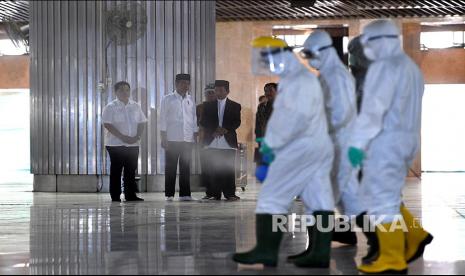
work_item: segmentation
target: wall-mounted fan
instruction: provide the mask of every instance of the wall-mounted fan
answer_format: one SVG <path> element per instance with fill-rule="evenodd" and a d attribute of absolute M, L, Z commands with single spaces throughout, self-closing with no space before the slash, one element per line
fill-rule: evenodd
<path fill-rule="evenodd" d="M 113 44 L 120 46 L 124 46 L 132 44 L 145 35 L 147 27 L 147 13 L 145 8 L 138 2 L 128 2 L 126 3 L 117 5 L 109 10 L 105 13 L 105 23 L 104 30 L 106 38 L 106 45 L 104 50 L 105 68 L 105 75 L 104 79 L 107 85 L 112 82 L 107 78 L 109 77 L 107 56 L 108 48 Z M 103 82 L 98 85 L 102 89 L 106 86 Z"/>
<path fill-rule="evenodd" d="M 107 46 L 112 43 L 116 43 L 118 45 L 127 45 L 135 42 L 145 34 L 147 26 L 147 14 L 145 8 L 141 4 L 130 2 L 126 4 L 121 4 L 113 8 L 106 13 L 106 22 L 105 26 L 107 39 L 109 40 Z"/>

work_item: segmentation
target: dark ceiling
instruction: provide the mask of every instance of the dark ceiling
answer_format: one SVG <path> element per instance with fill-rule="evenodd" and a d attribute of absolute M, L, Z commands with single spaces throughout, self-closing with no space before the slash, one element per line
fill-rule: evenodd
<path fill-rule="evenodd" d="M 15 21 L 28 21 L 29 19 L 29 6 L 28 1 L 0 1 L 0 22 L 5 20 L 6 17 Z"/>
<path fill-rule="evenodd" d="M 311 19 L 338 19 L 361 18 L 400 17 L 430 17 L 461 16 L 465 16 L 465 0 L 421 0 L 413 1 L 401 0 L 379 1 L 357 0 L 342 0 L 338 1 L 334 0 L 267 0 L 258 0 L 254 1 L 246 0 L 217 0 L 217 21 L 224 21 L 267 20 Z M 5 16 L 17 21 L 28 21 L 28 1 L 0 1 L 0 22 L 5 20 Z"/>
<path fill-rule="evenodd" d="M 353 0 L 349 1 L 345 0 L 338 1 L 334 0 L 319 1 L 305 0 L 275 0 L 263 1 L 259 0 L 255 1 L 237 0 L 219 0 L 217 3 L 217 21 L 223 21 L 268 20 L 311 19 L 346 19 L 353 18 L 418 17 L 430 17 L 461 16 L 465 15 L 465 0 L 423 0 L 411 1 L 401 0 L 381 1 Z"/>

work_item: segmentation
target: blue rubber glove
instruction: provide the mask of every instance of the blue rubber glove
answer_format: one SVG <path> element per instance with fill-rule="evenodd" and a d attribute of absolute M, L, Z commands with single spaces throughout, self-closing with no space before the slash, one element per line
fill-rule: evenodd
<path fill-rule="evenodd" d="M 362 150 L 354 147 L 350 147 L 349 149 L 348 156 L 351 163 L 354 168 L 356 168 L 362 165 L 363 161 L 365 158 L 365 152 Z"/>
<path fill-rule="evenodd" d="M 275 157 L 274 153 L 270 152 L 272 153 L 262 154 L 262 163 L 269 165 L 270 164 L 274 161 Z"/>
<path fill-rule="evenodd" d="M 260 150 L 259 150 L 262 155 L 262 161 L 266 164 L 270 164 L 274 161 L 275 157 L 273 150 L 263 141 L 261 141 L 261 145 Z"/>
<path fill-rule="evenodd" d="M 261 165 L 257 167 L 256 172 L 256 177 L 260 182 L 264 182 L 267 176 L 269 167 L 268 165 Z"/>
<path fill-rule="evenodd" d="M 256 177 L 260 182 L 264 182 L 266 178 L 268 172 L 269 166 L 274 160 L 275 156 L 272 149 L 267 145 L 263 138 L 260 138 L 256 140 L 261 145 L 260 150 L 260 152 L 262 156 L 262 165 L 258 166 L 256 170 Z"/>

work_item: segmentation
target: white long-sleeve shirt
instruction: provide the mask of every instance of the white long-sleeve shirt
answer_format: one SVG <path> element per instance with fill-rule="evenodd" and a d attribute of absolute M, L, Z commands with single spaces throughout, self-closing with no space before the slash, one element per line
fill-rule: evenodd
<path fill-rule="evenodd" d="M 175 92 L 165 96 L 162 100 L 160 114 L 160 130 L 167 133 L 167 140 L 171 142 L 194 142 L 194 133 L 198 132 L 197 118 L 196 111 L 196 103 L 188 93 L 184 98 L 176 91 Z"/>

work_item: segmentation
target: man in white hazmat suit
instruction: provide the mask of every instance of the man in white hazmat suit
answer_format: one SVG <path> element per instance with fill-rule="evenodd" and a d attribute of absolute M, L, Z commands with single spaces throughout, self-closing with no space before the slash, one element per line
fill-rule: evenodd
<path fill-rule="evenodd" d="M 357 172 L 352 167 L 346 155 L 347 149 L 347 142 L 350 132 L 353 127 L 357 114 L 355 87 L 353 78 L 341 61 L 336 51 L 332 45 L 333 43 L 331 38 L 327 32 L 317 30 L 310 35 L 304 45 L 303 56 L 309 60 L 309 64 L 320 72 L 320 81 L 325 99 L 326 110 L 329 126 L 329 132 L 335 147 L 335 159 L 333 171 L 333 187 L 337 203 L 344 214 L 351 216 L 356 216 L 362 214 L 365 210 L 359 201 L 357 196 L 359 187 L 359 183 L 357 179 Z"/>
<path fill-rule="evenodd" d="M 419 68 L 402 50 L 399 37 L 400 32 L 391 20 L 378 20 L 366 26 L 363 32 L 361 39 L 365 54 L 372 62 L 367 74 L 364 87 L 364 95 L 361 112 L 356 121 L 350 140 L 349 158 L 354 168 L 363 164 L 364 173 L 361 187 L 369 214 L 376 218 L 376 233 L 379 243 L 379 256 L 373 263 L 360 265 L 359 270 L 364 273 L 407 273 L 407 263 L 411 262 L 422 256 L 426 246 L 432 241 L 433 237 L 422 228 L 415 224 L 413 216 L 402 204 L 402 191 L 408 171 L 419 149 L 422 102 L 424 87 L 423 77 Z M 404 233 L 402 229 L 396 226 L 397 218 L 402 215 L 409 231 Z"/>
<path fill-rule="evenodd" d="M 267 266 L 276 266 L 278 262 L 278 254 L 283 234 L 280 229 L 273 229 L 273 215 L 287 215 L 294 201 L 295 197 L 300 195 L 305 205 L 307 214 L 315 216 L 320 227 L 313 227 L 312 240 L 313 250 L 302 256 L 294 262 L 298 267 L 327 268 L 330 262 L 331 240 L 332 232 L 318 230 L 332 226 L 334 217 L 334 202 L 330 179 L 330 175 L 333 159 L 333 147 L 328 132 L 324 106 L 324 100 L 320 85 L 316 77 L 303 66 L 292 51 L 283 40 L 270 37 L 260 37 L 252 42 L 256 64 L 261 65 L 267 70 L 280 77 L 277 96 L 274 103 L 274 110 L 267 127 L 267 131 L 262 144 L 262 153 L 274 152 L 275 158 L 269 168 L 268 174 L 258 198 L 256 213 L 256 230 L 257 246 L 250 252 L 234 255 L 232 260 L 244 264 L 263 264 Z M 262 67 L 256 66 L 253 70 L 257 75 Z"/>
<path fill-rule="evenodd" d="M 326 112 L 329 125 L 329 133 L 332 139 L 334 145 L 335 151 L 334 163 L 331 178 L 336 202 L 342 214 L 351 217 L 357 217 L 356 221 L 362 221 L 366 210 L 359 198 L 359 190 L 360 184 L 358 180 L 358 171 L 352 167 L 347 156 L 347 140 L 354 125 L 357 114 L 357 106 L 354 80 L 352 76 L 340 59 L 333 45 L 332 39 L 327 32 L 320 30 L 315 30 L 304 43 L 304 48 L 301 52 L 301 56 L 309 61 L 309 65 L 318 70 L 320 74 L 319 79 L 322 87 L 325 100 Z M 350 228 L 349 231 L 339 232 L 335 231 L 333 235 L 333 241 L 351 245 L 357 245 L 357 238 L 355 233 Z M 376 253 L 375 239 L 373 239 L 374 234 L 366 233 L 371 245 L 369 254 L 363 260 L 371 259 Z M 290 262 L 300 255 L 289 256 Z M 312 247 L 310 242 L 307 251 Z"/>

